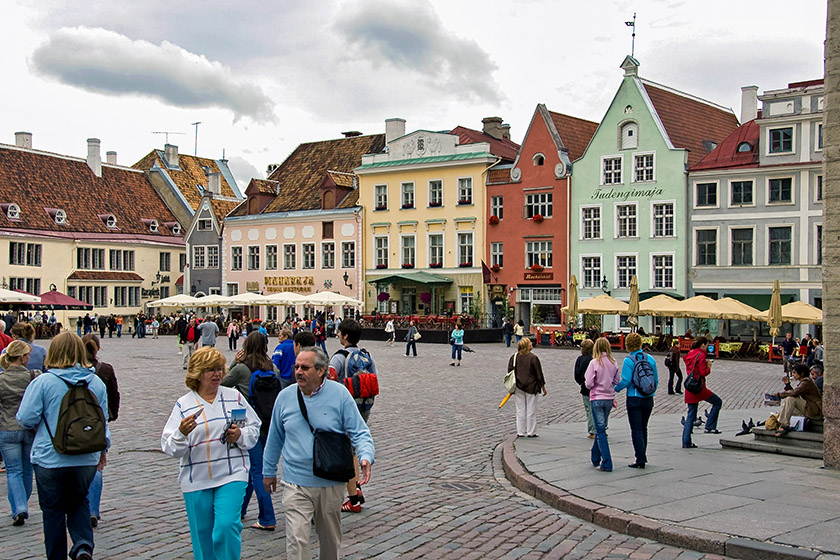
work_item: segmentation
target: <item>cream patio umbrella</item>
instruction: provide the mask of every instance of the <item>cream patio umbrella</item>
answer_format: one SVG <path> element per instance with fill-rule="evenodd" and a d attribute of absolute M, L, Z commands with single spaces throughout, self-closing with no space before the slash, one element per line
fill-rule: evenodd
<path fill-rule="evenodd" d="M 638 327 L 638 317 L 640 304 L 639 301 L 638 280 L 636 275 L 632 276 L 630 284 L 630 296 L 628 306 L 628 317 L 627 322 L 634 327 Z"/>
<path fill-rule="evenodd" d="M 307 303 L 307 297 L 301 294 L 293 292 L 276 292 L 263 297 L 263 301 L 262 299 L 264 305 L 295 305 Z"/>
<path fill-rule="evenodd" d="M 200 300 L 186 294 L 178 294 L 169 297 L 153 301 L 146 304 L 149 307 L 169 307 L 180 308 L 197 306 Z"/>
<path fill-rule="evenodd" d="M 822 310 L 804 302 L 792 302 L 781 306 L 781 322 L 804 324 L 812 324 L 817 325 L 822 324 L 823 318 L 823 314 Z M 768 318 L 770 310 L 758 314 L 760 319 L 769 322 Z"/>
<path fill-rule="evenodd" d="M 679 310 L 680 301 L 664 294 L 660 294 L 640 302 L 639 307 L 638 315 L 662 317 L 675 316 L 670 314 Z"/>
<path fill-rule="evenodd" d="M 310 296 L 305 296 L 305 303 L 313 305 L 333 306 L 338 305 L 353 305 L 355 306 L 362 305 L 362 302 L 351 297 L 342 295 L 331 291 L 325 291 L 323 292 L 319 292 Z"/>
<path fill-rule="evenodd" d="M 744 321 L 759 321 L 760 311 L 736 299 L 728 297 L 724 297 L 716 302 L 721 310 L 721 319 L 737 320 Z"/>
<path fill-rule="evenodd" d="M 41 303 L 41 297 L 22 292 L 0 288 L 0 303 Z"/>
<path fill-rule="evenodd" d="M 773 346 L 775 346 L 775 337 L 778 336 L 783 321 L 782 318 L 781 291 L 778 278 L 774 283 L 771 299 L 770 307 L 767 311 L 767 316 L 766 320 L 770 328 L 770 332 L 772 339 Z"/>
<path fill-rule="evenodd" d="M 627 315 L 628 304 L 605 294 L 602 294 L 591 298 L 578 302 L 578 313 L 591 314 L 611 315 L 620 314 Z M 568 313 L 568 306 L 560 310 Z"/>
<path fill-rule="evenodd" d="M 575 275 L 571 275 L 569 286 L 566 312 L 570 320 L 576 325 L 578 312 L 578 282 Z"/>

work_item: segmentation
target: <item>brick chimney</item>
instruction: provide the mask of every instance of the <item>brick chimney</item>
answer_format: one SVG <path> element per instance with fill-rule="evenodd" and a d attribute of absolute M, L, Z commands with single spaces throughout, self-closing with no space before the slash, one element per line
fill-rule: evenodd
<path fill-rule="evenodd" d="M 117 152 L 115 151 L 107 151 L 106 154 L 106 162 L 110 165 L 117 165 Z"/>
<path fill-rule="evenodd" d="M 757 98 L 758 86 L 742 86 L 740 121 L 743 124 L 756 118 L 757 118 L 757 106 L 758 102 Z"/>
<path fill-rule="evenodd" d="M 23 148 L 32 148 L 32 133 L 28 132 L 15 132 L 15 146 Z"/>
<path fill-rule="evenodd" d="M 385 140 L 386 144 L 395 139 L 405 135 L 406 131 L 406 120 L 401 118 L 390 118 L 385 120 Z"/>
<path fill-rule="evenodd" d="M 221 196 L 221 174 L 217 172 L 213 173 L 208 173 L 208 183 L 207 190 L 215 196 Z"/>
<path fill-rule="evenodd" d="M 102 177 L 102 164 L 100 148 L 101 143 L 99 138 L 87 138 L 87 156 L 86 160 L 88 165 L 97 177 Z"/>
<path fill-rule="evenodd" d="M 498 140 L 504 139 L 505 132 L 509 135 L 509 128 L 507 131 L 503 126 L 503 119 L 499 117 L 487 117 L 482 120 L 483 128 L 483 132 Z"/>
<path fill-rule="evenodd" d="M 165 144 L 164 151 L 164 156 L 166 163 L 169 167 L 179 167 L 179 163 L 178 146 L 170 144 Z"/>

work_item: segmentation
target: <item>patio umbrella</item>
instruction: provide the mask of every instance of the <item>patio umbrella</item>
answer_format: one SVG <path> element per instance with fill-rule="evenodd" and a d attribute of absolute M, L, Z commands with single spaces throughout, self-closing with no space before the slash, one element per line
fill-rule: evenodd
<path fill-rule="evenodd" d="M 571 275 L 568 293 L 567 308 L 568 309 L 567 314 L 569 316 L 570 320 L 575 322 L 578 314 L 578 282 L 575 275 Z"/>
<path fill-rule="evenodd" d="M 632 276 L 630 284 L 630 297 L 628 305 L 628 317 L 627 322 L 634 327 L 638 325 L 639 303 L 638 281 L 636 275 Z"/>
<path fill-rule="evenodd" d="M 218 305 L 239 306 L 264 305 L 263 301 L 266 299 L 262 294 L 250 292 L 245 292 L 235 296 L 231 296 L 224 298 L 220 298 L 228 302 Z"/>
<path fill-rule="evenodd" d="M 148 307 L 172 307 L 179 308 L 196 306 L 200 300 L 186 294 L 178 294 L 173 296 L 153 301 L 147 304 Z"/>
<path fill-rule="evenodd" d="M 304 304 L 307 300 L 306 296 L 293 292 L 277 292 L 264 297 L 263 300 L 266 305 L 293 305 Z"/>
<path fill-rule="evenodd" d="M 778 278 L 774 283 L 771 299 L 770 307 L 767 313 L 767 322 L 769 326 L 773 344 L 775 347 L 775 338 L 778 334 L 783 321 L 782 320 L 781 290 Z"/>
<path fill-rule="evenodd" d="M 678 311 L 681 303 L 679 300 L 663 294 L 660 294 L 640 302 L 639 307 L 638 315 L 664 317 L 673 316 L 671 313 Z"/>
<path fill-rule="evenodd" d="M 781 306 L 781 322 L 804 324 L 812 324 L 817 325 L 822 324 L 823 318 L 822 310 L 804 302 L 792 302 Z M 769 310 L 758 314 L 758 318 L 768 322 Z"/>
<path fill-rule="evenodd" d="M 759 321 L 760 311 L 734 298 L 726 297 L 716 301 L 721 310 L 721 319 L 748 321 Z"/>
<path fill-rule="evenodd" d="M 578 305 L 578 313 L 610 315 L 619 314 L 625 315 L 627 312 L 628 304 L 605 294 L 601 294 L 592 298 L 580 301 Z M 568 307 L 565 307 L 560 310 L 568 313 Z"/>
<path fill-rule="evenodd" d="M 0 303 L 40 303 L 41 297 L 22 292 L 0 288 Z"/>
<path fill-rule="evenodd" d="M 326 306 L 343 305 L 362 305 L 362 302 L 348 296 L 346 296 L 330 291 L 325 291 L 323 292 L 319 292 L 310 296 L 305 296 L 306 303 L 313 305 L 322 305 Z"/>
<path fill-rule="evenodd" d="M 35 303 L 27 304 L 27 308 L 43 310 L 47 309 L 54 310 L 92 310 L 94 306 L 55 290 L 51 290 L 40 295 L 40 303 Z"/>

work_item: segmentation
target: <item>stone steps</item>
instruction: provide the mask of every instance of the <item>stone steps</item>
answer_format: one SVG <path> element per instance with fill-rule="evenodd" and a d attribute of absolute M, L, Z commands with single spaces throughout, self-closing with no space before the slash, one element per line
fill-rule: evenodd
<path fill-rule="evenodd" d="M 812 421 L 811 431 L 803 432 L 797 432 L 793 431 L 781 437 L 775 437 L 775 430 L 767 430 L 763 426 L 751 428 L 753 439 L 749 439 L 745 436 L 732 438 L 721 438 L 720 443 L 724 448 L 741 449 L 786 455 L 819 459 L 823 459 L 823 452 L 824 430 L 823 420 Z"/>

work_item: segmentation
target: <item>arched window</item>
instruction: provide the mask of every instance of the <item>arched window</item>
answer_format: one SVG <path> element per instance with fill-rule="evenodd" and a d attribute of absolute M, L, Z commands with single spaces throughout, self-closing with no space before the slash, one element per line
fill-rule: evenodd
<path fill-rule="evenodd" d="M 55 223 L 61 225 L 66 223 L 66 213 L 65 211 L 61 209 L 57 209 L 55 213 L 54 219 Z"/>
<path fill-rule="evenodd" d="M 634 149 L 638 147 L 638 123 L 630 121 L 632 122 L 627 122 L 621 125 L 620 132 L 620 149 Z"/>
<path fill-rule="evenodd" d="M 20 219 L 20 207 L 14 203 L 10 203 L 6 211 L 7 218 L 12 220 L 16 220 Z"/>
<path fill-rule="evenodd" d="M 335 193 L 330 190 L 324 192 L 323 199 L 322 209 L 335 209 Z"/>
<path fill-rule="evenodd" d="M 153 233 L 154 233 L 158 232 L 159 226 L 158 221 L 154 219 L 152 219 L 149 223 L 149 231 Z"/>
<path fill-rule="evenodd" d="M 544 165 L 545 161 L 545 157 L 542 153 L 538 153 L 533 156 L 533 165 L 536 166 L 540 166 Z"/>
<path fill-rule="evenodd" d="M 737 148 L 737 152 L 742 153 L 748 152 L 752 151 L 752 145 L 748 142 L 740 142 Z"/>

